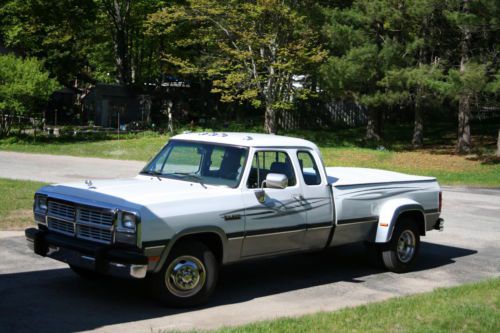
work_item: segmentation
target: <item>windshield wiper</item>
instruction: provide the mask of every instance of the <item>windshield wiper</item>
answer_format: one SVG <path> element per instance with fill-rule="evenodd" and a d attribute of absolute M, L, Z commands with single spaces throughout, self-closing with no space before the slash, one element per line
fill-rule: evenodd
<path fill-rule="evenodd" d="M 173 173 L 166 174 L 168 175 L 181 176 L 195 180 L 201 185 L 205 188 L 207 188 L 203 181 L 203 179 L 198 175 L 192 173 L 182 172 L 173 172 Z"/>
<path fill-rule="evenodd" d="M 151 170 L 144 170 L 140 172 L 142 173 L 140 174 L 146 174 L 156 176 L 159 181 L 161 181 L 162 180 L 160 176 L 163 175 L 162 173 L 157 171 Z"/>

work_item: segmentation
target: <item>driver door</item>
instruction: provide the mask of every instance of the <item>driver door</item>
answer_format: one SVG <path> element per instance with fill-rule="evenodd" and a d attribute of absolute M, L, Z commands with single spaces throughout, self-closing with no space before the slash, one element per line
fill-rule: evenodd
<path fill-rule="evenodd" d="M 243 191 L 243 199 L 245 207 L 245 235 L 242 248 L 242 257 L 249 257 L 269 255 L 284 252 L 298 251 L 304 247 L 304 238 L 307 220 L 306 213 L 301 201 L 302 195 L 301 187 L 298 185 L 296 167 L 290 158 L 289 152 L 282 150 L 261 150 L 254 153 L 251 171 L 246 182 L 246 187 Z M 263 202 L 259 202 L 256 195 L 268 173 L 274 173 L 285 174 L 288 179 L 288 185 L 285 189 L 264 188 L 265 194 Z"/>

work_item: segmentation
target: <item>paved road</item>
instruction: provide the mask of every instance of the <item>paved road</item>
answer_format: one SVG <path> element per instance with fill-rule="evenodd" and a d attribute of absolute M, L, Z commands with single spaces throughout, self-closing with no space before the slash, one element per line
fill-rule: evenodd
<path fill-rule="evenodd" d="M 146 296 L 146 289 L 142 281 L 122 281 L 118 280 L 84 281 L 77 277 L 64 265 L 49 259 L 37 257 L 28 250 L 21 234 L 14 232 L 0 232 L 0 332 L 67 332 L 95 330 L 102 332 L 154 332 L 173 329 L 207 329 L 230 325 L 235 325 L 282 316 L 293 316 L 320 311 L 327 311 L 408 294 L 429 291 L 437 287 L 451 286 L 500 276 L 500 190 L 471 190 L 456 188 L 445 188 L 443 217 L 447 220 L 444 233 L 432 232 L 423 239 L 420 260 L 414 272 L 399 275 L 369 266 L 362 246 L 347 246 L 316 254 L 297 255 L 263 261 L 233 265 L 223 268 L 219 285 L 212 301 L 202 308 L 183 310 L 170 309 L 159 305 Z M 92 169 L 81 168 L 79 172 L 66 172 L 65 176 L 79 175 L 83 178 L 96 178 Z M 107 165 L 129 165 L 129 162 L 77 159 L 86 165 L 93 165 L 94 160 Z M 53 157 L 65 167 L 61 160 L 74 161 L 72 157 Z M 39 173 L 39 177 L 49 181 L 49 177 Z M 4 164 L 0 164 L 0 178 L 3 173 Z M 49 163 L 37 155 L 41 163 Z"/>
<path fill-rule="evenodd" d="M 146 162 L 132 161 L 126 161 L 96 158 L 88 158 L 68 156 L 23 153 L 0 151 L 0 178 L 4 178 L 19 179 L 41 181 L 51 183 L 57 183 L 79 181 L 87 179 L 125 178 L 135 176 L 144 166 Z"/>

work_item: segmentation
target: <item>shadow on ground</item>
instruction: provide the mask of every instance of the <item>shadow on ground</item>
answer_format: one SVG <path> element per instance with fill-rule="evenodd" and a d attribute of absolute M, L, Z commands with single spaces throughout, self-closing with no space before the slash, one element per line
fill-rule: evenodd
<path fill-rule="evenodd" d="M 50 270 L 0 275 L 0 331 L 7 332 L 35 331 L 40 332 L 70 332 L 94 329 L 103 326 L 156 318 L 184 312 L 194 312 L 198 309 L 172 309 L 159 305 L 147 296 L 147 289 L 143 281 L 112 280 L 88 281 L 82 280 L 67 269 Z M 344 281 L 363 284 L 366 276 L 385 273 L 384 271 L 369 264 L 362 245 L 351 245 L 315 254 L 302 254 L 261 261 L 244 263 L 223 267 L 218 287 L 212 301 L 204 308 L 247 301 L 256 298 L 311 287 Z M 477 251 L 428 243 L 422 243 L 421 258 L 415 270 L 425 270 L 454 263 L 456 258 L 472 255 Z"/>

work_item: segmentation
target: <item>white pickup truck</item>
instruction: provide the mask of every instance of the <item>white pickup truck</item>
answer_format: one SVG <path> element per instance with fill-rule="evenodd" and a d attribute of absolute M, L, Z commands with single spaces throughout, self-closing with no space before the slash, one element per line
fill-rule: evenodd
<path fill-rule="evenodd" d="M 37 228 L 28 228 L 25 233 L 28 243 L 37 254 L 65 262 L 82 277 L 103 274 L 122 277 L 147 278 L 155 296 L 171 306 L 191 306 L 206 301 L 215 288 L 219 266 L 245 260 L 306 251 L 314 251 L 349 243 L 364 242 L 380 256 L 387 269 L 400 273 L 410 269 L 418 254 L 421 236 L 434 229 L 442 230 L 440 187 L 435 178 L 416 176 L 374 169 L 325 167 L 318 147 L 310 141 L 288 137 L 248 133 L 188 133 L 174 136 L 134 179 L 99 181 L 88 180 L 77 183 L 44 186 L 35 193 L 34 217 Z"/>

